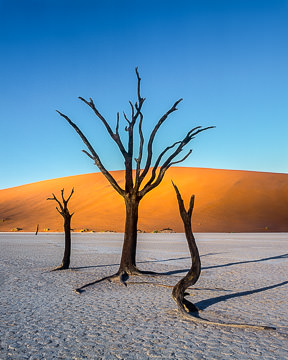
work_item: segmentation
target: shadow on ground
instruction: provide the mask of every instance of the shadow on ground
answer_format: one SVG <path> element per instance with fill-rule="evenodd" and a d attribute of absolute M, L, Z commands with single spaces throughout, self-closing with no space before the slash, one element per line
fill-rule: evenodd
<path fill-rule="evenodd" d="M 210 269 L 226 267 L 236 265 L 238 265 L 250 263 L 255 263 L 272 260 L 284 259 L 287 258 L 288 260 L 288 253 L 284 254 L 271 257 L 254 260 L 248 260 L 236 262 L 233 262 L 225 264 L 220 265 L 216 265 L 204 267 L 203 266 L 201 270 L 206 270 Z M 187 272 L 191 269 L 181 269 L 179 270 L 174 270 L 166 272 L 161 273 L 161 275 L 171 275 L 183 273 Z"/>
<path fill-rule="evenodd" d="M 200 301 L 194 304 L 201 310 L 203 310 L 217 303 L 226 301 L 233 298 L 241 297 L 258 293 L 273 289 L 278 287 L 283 286 L 288 284 L 288 280 L 280 283 L 264 287 L 257 289 L 246 291 L 239 292 L 226 295 L 224 295 Z"/>
<path fill-rule="evenodd" d="M 173 261 L 186 260 L 192 258 L 189 256 L 187 257 L 172 258 L 157 260 L 151 260 L 141 261 L 137 261 L 137 264 L 152 263 L 160 263 Z M 119 266 L 119 263 L 115 264 L 107 264 L 86 266 L 78 267 L 71 267 L 72 270 L 76 270 L 90 268 L 97 268 L 113 266 Z M 200 256 L 202 257 L 214 255 L 220 254 L 218 253 L 210 253 Z M 182 270 L 185 271 L 187 270 Z"/>
<path fill-rule="evenodd" d="M 272 260 L 286 259 L 287 258 L 288 260 L 288 253 L 284 254 L 283 254 L 271 257 L 253 260 L 247 260 L 236 262 L 232 262 L 225 264 L 208 266 L 206 267 L 202 267 L 202 270 L 206 270 L 218 268 L 226 267 L 251 263 L 255 263 Z M 152 263 L 156 263 L 158 262 L 160 263 L 172 261 L 186 260 L 191 258 L 189 257 L 180 257 L 178 258 L 171 258 L 158 260 L 140 261 L 136 263 L 139 264 Z M 71 267 L 71 270 L 76 270 L 92 268 L 97 268 L 115 266 L 119 266 L 119 264 L 103 264 L 101 265 L 96 265 L 77 267 Z M 158 273 L 158 275 L 172 275 L 184 273 L 186 273 L 191 269 L 176 269 L 178 270 L 173 270 L 171 271 Z M 207 256 L 215 255 L 220 253 L 210 253 L 202 255 L 201 254 L 201 258 Z"/>

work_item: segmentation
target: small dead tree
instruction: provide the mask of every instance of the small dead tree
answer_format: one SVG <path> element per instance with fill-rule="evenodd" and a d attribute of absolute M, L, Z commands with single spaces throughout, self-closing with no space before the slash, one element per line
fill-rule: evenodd
<path fill-rule="evenodd" d="M 185 296 L 189 295 L 186 291 L 189 287 L 195 285 L 199 278 L 201 271 L 201 263 L 198 249 L 192 229 L 191 219 L 194 206 L 195 195 L 191 196 L 188 210 L 185 209 L 184 203 L 180 193 L 176 185 L 172 182 L 176 193 L 181 217 L 184 225 L 185 233 L 192 261 L 191 267 L 188 273 L 173 287 L 172 296 L 176 303 L 180 312 L 185 318 L 193 321 L 193 322 L 210 325 L 215 325 L 223 327 L 245 328 L 250 328 L 256 330 L 275 330 L 274 327 L 250 324 L 228 323 L 208 320 L 199 316 L 199 308 L 185 298 Z"/>
<path fill-rule="evenodd" d="M 201 271 L 201 263 L 198 249 L 192 229 L 191 220 L 192 214 L 194 207 L 194 203 L 195 197 L 193 194 L 191 197 L 188 212 L 185 208 L 183 200 L 179 191 L 176 185 L 172 182 L 176 193 L 179 207 L 180 215 L 182 219 L 184 225 L 185 233 L 192 261 L 191 267 L 189 271 L 174 287 L 172 293 L 173 298 L 177 304 L 178 308 L 181 313 L 193 312 L 198 311 L 198 308 L 184 297 L 189 294 L 185 292 L 187 288 L 195 284 L 199 278 Z"/>
<path fill-rule="evenodd" d="M 182 151 L 187 144 L 198 134 L 213 127 L 214 126 L 203 128 L 200 126 L 195 127 L 186 134 L 183 139 L 165 148 L 156 159 L 152 167 L 152 159 L 153 143 L 158 130 L 168 117 L 171 114 L 177 110 L 177 105 L 183 100 L 180 99 L 174 103 L 172 107 L 160 118 L 150 135 L 147 145 L 147 153 L 146 162 L 141 170 L 141 163 L 143 159 L 144 136 L 142 130 L 143 115 L 142 110 L 143 104 L 145 100 L 141 95 L 141 79 L 136 67 L 137 84 L 137 96 L 138 100 L 134 105 L 130 100 L 131 114 L 129 118 L 125 113 L 122 113 L 127 124 L 125 128 L 128 134 L 127 146 L 125 147 L 120 137 L 119 130 L 120 116 L 117 112 L 115 133 L 112 129 L 104 117 L 95 106 L 94 102 L 90 97 L 89 101 L 81 97 L 78 98 L 91 108 L 98 119 L 102 122 L 110 136 L 117 145 L 124 159 L 125 169 L 125 187 L 123 188 L 117 183 L 115 179 L 102 163 L 99 156 L 87 138 L 79 128 L 70 118 L 59 111 L 57 111 L 74 129 L 82 139 L 88 150 L 82 150 L 86 155 L 90 157 L 112 186 L 123 198 L 126 206 L 126 214 L 124 238 L 120 266 L 116 275 L 126 275 L 139 274 L 143 273 L 136 266 L 137 227 L 139 203 L 146 194 L 158 186 L 161 182 L 166 172 L 171 166 L 184 161 L 190 154 L 193 150 L 189 150 L 183 158 L 177 161 L 173 161 Z M 138 122 L 139 148 L 137 152 L 136 158 L 134 158 L 134 137 L 135 127 Z M 133 161 L 135 161 L 135 172 L 133 177 Z"/>
<path fill-rule="evenodd" d="M 59 209 L 56 205 L 56 209 L 59 213 L 64 219 L 65 246 L 64 253 L 64 254 L 62 262 L 60 266 L 54 269 L 55 270 L 61 270 L 68 269 L 70 265 L 71 247 L 71 219 L 74 213 L 70 214 L 70 213 L 67 206 L 69 201 L 71 198 L 74 192 L 74 188 L 73 188 L 68 198 L 66 200 L 64 197 L 64 189 L 61 190 L 61 194 L 62 202 L 58 200 L 54 193 L 52 193 L 53 197 L 51 198 L 47 198 L 47 200 L 54 200 L 58 203 L 59 207 Z"/>

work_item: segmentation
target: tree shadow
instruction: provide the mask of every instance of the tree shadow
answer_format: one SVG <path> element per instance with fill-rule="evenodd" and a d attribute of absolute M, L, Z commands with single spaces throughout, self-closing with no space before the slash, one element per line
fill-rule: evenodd
<path fill-rule="evenodd" d="M 288 253 L 284 254 L 271 257 L 264 258 L 256 260 L 246 260 L 237 262 L 233 262 L 221 265 L 215 265 L 201 268 L 204 270 L 216 268 L 225 267 L 236 265 L 251 263 L 255 263 L 260 262 L 272 260 L 283 259 L 288 258 Z"/>
<path fill-rule="evenodd" d="M 282 286 L 287 285 L 288 281 L 285 281 L 280 283 L 264 287 L 257 289 L 246 291 L 239 292 L 226 295 L 224 295 L 212 298 L 200 301 L 194 304 L 201 310 L 204 310 L 210 306 L 220 302 L 223 302 L 233 298 L 245 296 L 253 294 L 262 292 Z"/>
<path fill-rule="evenodd" d="M 202 270 L 206 270 L 210 269 L 226 267 L 236 265 L 238 265 L 250 263 L 254 263 L 272 260 L 283 259 L 288 258 L 288 253 L 284 254 L 255 260 L 247 260 L 236 262 L 231 262 L 226 264 L 218 265 L 214 265 L 210 266 L 202 267 Z M 191 259 L 190 255 L 189 257 L 167 258 L 169 259 L 151 260 L 139 261 L 136 263 L 140 264 L 151 263 L 160 263 L 164 262 L 177 261 Z M 119 266 L 118 262 L 115 264 L 108 264 L 96 265 L 76 267 L 71 267 L 71 270 L 78 270 L 92 268 L 99 268 L 106 267 Z M 189 271 L 191 269 L 178 269 L 176 270 L 171 270 L 171 271 L 156 273 L 159 275 L 172 275 L 184 273 Z M 208 254 L 201 255 L 201 258 L 206 256 L 210 256 L 220 254 L 218 253 L 206 253 Z"/>
<path fill-rule="evenodd" d="M 254 260 L 248 260 L 236 262 L 233 262 L 225 264 L 220 265 L 216 265 L 204 267 L 203 266 L 201 270 L 206 270 L 210 269 L 226 267 L 236 265 L 238 265 L 250 263 L 254 263 L 266 261 L 271 260 L 283 259 L 288 258 L 288 253 L 286 254 L 284 254 L 271 257 Z M 191 269 L 176 269 L 178 270 L 173 270 L 166 272 L 158 273 L 161 275 L 172 275 L 184 273 L 189 271 Z M 210 254 L 213 255 L 215 254 Z M 201 258 L 203 257 L 202 255 Z"/>
<path fill-rule="evenodd" d="M 184 260 L 191 259 L 191 257 L 189 256 L 187 257 L 169 258 L 167 259 L 153 260 L 137 261 L 137 264 L 154 263 L 158 263 L 174 261 Z M 115 264 L 109 264 L 95 265 L 87 266 L 75 267 L 71 267 L 71 270 L 77 270 L 91 268 L 112 267 L 110 266 L 119 266 L 119 263 Z M 202 257 L 214 255 L 220 254 L 218 253 L 208 253 L 201 256 Z M 182 270 L 179 272 L 185 272 L 189 270 L 184 269 L 186 270 Z"/>

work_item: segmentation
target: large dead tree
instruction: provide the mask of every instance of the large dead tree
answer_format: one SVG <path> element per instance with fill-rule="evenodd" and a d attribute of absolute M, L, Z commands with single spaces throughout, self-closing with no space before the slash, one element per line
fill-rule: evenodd
<path fill-rule="evenodd" d="M 182 139 L 167 147 L 160 153 L 152 166 L 153 143 L 158 130 L 168 117 L 171 114 L 177 110 L 177 105 L 183 100 L 180 99 L 174 103 L 172 107 L 164 114 L 156 124 L 150 135 L 147 145 L 147 151 L 145 165 L 142 167 L 144 144 L 144 138 L 142 130 L 143 115 L 142 110 L 143 104 L 145 100 L 141 95 L 141 79 L 136 67 L 137 85 L 137 100 L 134 105 L 130 100 L 131 113 L 129 117 L 126 113 L 122 113 L 127 124 L 126 129 L 128 136 L 127 144 L 125 147 L 120 137 L 119 131 L 120 117 L 118 112 L 117 117 L 115 131 L 113 131 L 108 122 L 95 106 L 94 102 L 90 97 L 89 101 L 81 97 L 78 98 L 90 107 L 98 119 L 102 122 L 110 136 L 117 145 L 124 159 L 125 169 L 125 187 L 123 188 L 119 185 L 113 176 L 102 163 L 98 154 L 87 138 L 79 128 L 70 118 L 59 111 L 57 111 L 74 129 L 78 133 L 88 150 L 83 150 L 84 153 L 90 157 L 112 186 L 124 199 L 126 208 L 126 216 L 124 238 L 121 260 L 119 270 L 117 274 L 141 274 L 136 265 L 137 227 L 139 203 L 146 194 L 158 186 L 161 182 L 167 170 L 172 166 L 185 160 L 190 154 L 192 150 L 189 150 L 184 157 L 177 161 L 173 161 L 182 151 L 185 146 L 198 134 L 213 127 L 203 128 L 199 126 L 192 128 Z M 139 138 L 139 146 L 136 156 L 134 154 L 134 135 L 136 124 Z M 133 178 L 133 163 L 135 160 L 135 173 Z"/>
<path fill-rule="evenodd" d="M 74 192 L 74 188 L 73 188 L 68 198 L 66 200 L 64 197 L 64 189 L 61 190 L 61 194 L 62 202 L 56 197 L 54 193 L 52 193 L 53 197 L 51 198 L 46 199 L 49 200 L 54 200 L 58 203 L 59 207 L 59 209 L 57 205 L 56 209 L 63 218 L 64 219 L 64 223 L 65 243 L 64 254 L 62 262 L 60 266 L 54 269 L 55 270 L 61 270 L 68 269 L 70 265 L 71 247 L 71 219 L 74 213 L 70 213 L 67 205 L 72 196 Z"/>

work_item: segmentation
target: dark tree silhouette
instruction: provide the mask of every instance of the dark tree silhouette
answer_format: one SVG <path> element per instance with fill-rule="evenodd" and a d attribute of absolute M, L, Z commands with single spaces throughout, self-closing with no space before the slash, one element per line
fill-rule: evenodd
<path fill-rule="evenodd" d="M 173 165 L 183 161 L 190 155 L 191 150 L 181 159 L 177 161 L 173 161 L 182 151 L 185 146 L 198 134 L 213 127 L 202 128 L 201 126 L 195 127 L 189 131 L 183 139 L 165 148 L 156 159 L 152 167 L 152 156 L 153 144 L 156 134 L 161 126 L 171 113 L 177 110 L 177 105 L 183 100 L 180 99 L 174 103 L 172 107 L 160 118 L 150 135 L 147 145 L 147 157 L 143 168 L 141 170 L 141 163 L 143 159 L 144 135 L 143 137 L 142 126 L 143 118 L 142 109 L 145 99 L 141 95 L 140 87 L 141 81 L 137 67 L 136 74 L 138 83 L 137 88 L 137 95 L 138 101 L 133 105 L 130 100 L 131 113 L 130 117 L 123 113 L 124 118 L 127 124 L 125 128 L 128 134 L 127 148 L 125 147 L 120 137 L 119 130 L 120 117 L 118 112 L 117 114 L 116 127 L 114 132 L 103 115 L 99 112 L 91 98 L 88 101 L 81 97 L 78 98 L 89 106 L 104 125 L 107 131 L 118 147 L 124 159 L 125 167 L 125 187 L 121 188 L 112 175 L 104 166 L 94 148 L 79 128 L 70 118 L 59 111 L 57 111 L 74 129 L 78 133 L 88 150 L 83 150 L 84 153 L 90 157 L 116 191 L 123 197 L 126 208 L 126 216 L 124 238 L 121 260 L 119 269 L 116 275 L 127 274 L 125 275 L 142 273 L 136 266 L 137 227 L 139 203 L 145 195 L 160 184 L 167 170 Z M 136 124 L 138 124 L 139 148 L 137 152 L 136 158 L 134 158 L 134 132 Z M 135 161 L 135 172 L 133 175 L 133 161 Z M 163 159 L 165 155 L 166 160 Z"/>
<path fill-rule="evenodd" d="M 71 198 L 74 192 L 74 188 L 73 188 L 68 198 L 66 200 L 64 197 L 64 189 L 61 190 L 61 194 L 62 202 L 58 200 L 54 193 L 52 193 L 53 197 L 51 198 L 46 199 L 49 200 L 54 200 L 58 203 L 59 207 L 59 209 L 57 205 L 56 209 L 59 213 L 64 219 L 65 246 L 64 253 L 64 254 L 62 262 L 60 266 L 54 269 L 55 270 L 61 270 L 68 269 L 70 265 L 71 245 L 71 219 L 74 213 L 70 214 L 70 213 L 67 206 L 69 201 Z"/>
<path fill-rule="evenodd" d="M 190 203 L 188 211 L 185 208 L 183 200 L 179 191 L 176 185 L 172 182 L 173 185 L 176 192 L 179 207 L 180 215 L 182 219 L 184 225 L 185 233 L 191 257 L 192 263 L 191 268 L 187 274 L 174 286 L 172 293 L 173 298 L 177 304 L 178 308 L 181 313 L 193 312 L 198 311 L 197 307 L 186 299 L 185 298 L 187 288 L 195 284 L 199 278 L 201 271 L 201 263 L 198 249 L 192 230 L 191 220 L 192 214 L 194 207 L 194 203 L 195 197 L 193 194 L 190 199 Z"/>
<path fill-rule="evenodd" d="M 180 193 L 176 185 L 172 182 L 173 185 L 176 192 L 180 214 L 184 225 L 185 233 L 192 261 L 191 267 L 188 273 L 173 287 L 172 296 L 176 303 L 181 314 L 186 318 L 195 322 L 210 325 L 215 325 L 223 327 L 248 328 L 260 330 L 275 330 L 274 327 L 251 324 L 228 323 L 208 320 L 200 317 L 199 312 L 200 310 L 192 303 L 185 298 L 185 296 L 189 295 L 186 291 L 189 287 L 193 285 L 198 281 L 201 271 L 201 263 L 198 248 L 193 234 L 191 220 L 194 205 L 195 195 L 191 196 L 188 210 L 185 209 L 184 203 Z M 227 298 L 224 295 L 223 298 Z"/>

